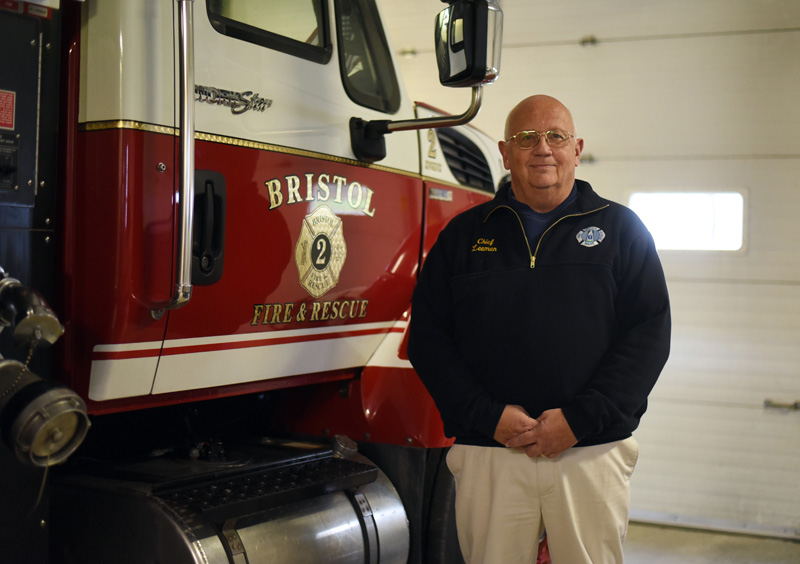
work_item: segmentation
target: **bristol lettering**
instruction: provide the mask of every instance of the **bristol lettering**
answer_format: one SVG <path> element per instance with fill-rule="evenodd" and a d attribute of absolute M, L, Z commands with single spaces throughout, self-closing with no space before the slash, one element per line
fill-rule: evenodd
<path fill-rule="evenodd" d="M 297 175 L 289 175 L 265 181 L 264 185 L 267 189 L 270 205 L 269 209 L 273 210 L 282 206 L 305 202 L 328 202 L 346 206 L 356 211 L 360 211 L 370 218 L 374 217 L 375 210 L 372 206 L 372 199 L 374 191 L 356 181 L 350 181 L 345 177 L 337 175 L 306 173 L 303 178 Z"/>

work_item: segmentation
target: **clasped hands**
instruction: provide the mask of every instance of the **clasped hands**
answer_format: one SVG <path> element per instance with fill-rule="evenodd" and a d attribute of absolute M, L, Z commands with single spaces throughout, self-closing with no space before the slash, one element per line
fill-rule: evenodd
<path fill-rule="evenodd" d="M 495 432 L 494 439 L 507 447 L 523 451 L 530 457 L 544 456 L 550 458 L 554 458 L 577 443 L 576 438 L 564 416 L 561 409 L 553 409 L 545 411 L 536 419 L 532 418 L 520 405 L 506 405 Z"/>

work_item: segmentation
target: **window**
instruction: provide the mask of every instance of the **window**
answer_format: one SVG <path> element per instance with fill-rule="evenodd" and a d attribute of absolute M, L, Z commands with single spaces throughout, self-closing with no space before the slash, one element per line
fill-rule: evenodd
<path fill-rule="evenodd" d="M 374 0 L 337 0 L 335 4 L 338 24 L 338 47 L 342 79 L 346 92 L 352 100 L 360 105 L 384 112 L 395 113 L 400 107 L 400 92 L 389 50 Z"/>
<path fill-rule="evenodd" d="M 218 32 L 238 39 L 267 47 L 319 63 L 328 63 L 332 52 L 328 29 L 327 0 L 209 0 L 207 6 L 209 18 L 212 25 Z"/>
<path fill-rule="evenodd" d="M 712 251 L 736 251 L 743 247 L 744 219 L 744 198 L 741 192 L 638 192 L 631 195 L 629 205 L 639 216 L 653 235 L 657 249 L 669 250 Z"/>

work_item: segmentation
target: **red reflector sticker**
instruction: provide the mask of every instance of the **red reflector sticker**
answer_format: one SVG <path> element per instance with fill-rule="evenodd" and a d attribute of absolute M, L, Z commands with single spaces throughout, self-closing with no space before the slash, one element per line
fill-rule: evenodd
<path fill-rule="evenodd" d="M 15 128 L 15 101 L 16 93 L 11 91 L 0 90 L 0 128 L 12 130 Z"/>

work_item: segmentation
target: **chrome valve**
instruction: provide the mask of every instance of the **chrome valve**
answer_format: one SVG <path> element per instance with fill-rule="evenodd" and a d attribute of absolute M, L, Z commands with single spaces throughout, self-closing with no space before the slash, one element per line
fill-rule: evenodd
<path fill-rule="evenodd" d="M 7 276 L 5 272 L 0 268 L 1 279 L 0 280 L 0 327 L 13 327 L 13 335 L 17 344 L 28 346 L 42 343 L 53 344 L 60 338 L 64 331 L 63 327 L 54 312 L 49 308 L 44 299 L 38 292 L 25 286 L 15 279 Z"/>
<path fill-rule="evenodd" d="M 0 329 L 12 326 L 14 339 L 18 344 L 29 347 L 28 360 L 24 363 L 0 357 L 0 436 L 21 462 L 37 466 L 48 466 L 62 462 L 77 449 L 82 442 L 90 425 L 84 401 L 73 391 L 53 381 L 43 379 L 29 370 L 28 363 L 38 344 L 54 344 L 64 332 L 63 326 L 39 293 L 10 278 L 0 267 Z"/>

